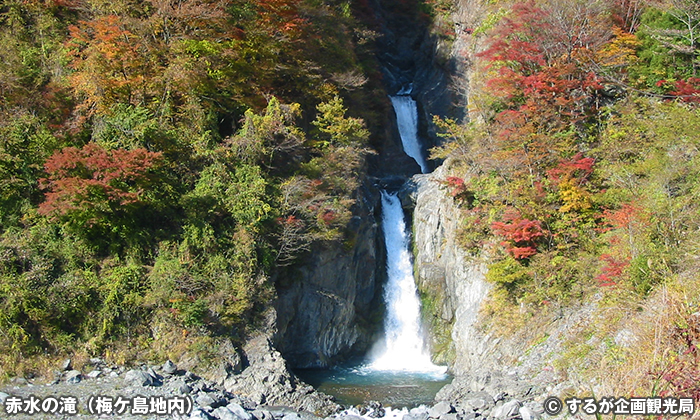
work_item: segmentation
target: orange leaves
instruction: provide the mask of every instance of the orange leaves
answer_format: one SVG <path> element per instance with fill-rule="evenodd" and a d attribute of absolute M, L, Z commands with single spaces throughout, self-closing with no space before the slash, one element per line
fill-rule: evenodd
<path fill-rule="evenodd" d="M 628 33 L 616 26 L 613 29 L 614 38 L 597 52 L 594 59 L 604 67 L 610 67 L 614 68 L 627 66 L 634 63 L 637 59 L 636 52 L 641 43 L 634 34 Z"/>
<path fill-rule="evenodd" d="M 560 212 L 579 211 L 587 210 L 591 208 L 591 194 L 586 190 L 585 186 L 593 172 L 595 160 L 591 158 L 584 158 L 582 154 L 578 153 L 571 159 L 567 160 L 563 160 L 555 167 L 547 171 L 548 178 L 557 183 L 559 196 L 563 203 L 559 210 Z"/>
<path fill-rule="evenodd" d="M 606 239 L 610 246 L 608 252 L 600 256 L 599 260 L 603 262 L 602 273 L 596 278 L 601 286 L 611 286 L 619 284 L 624 280 L 630 280 L 630 264 L 635 261 L 644 251 L 643 241 L 646 234 L 644 231 L 650 226 L 649 215 L 645 209 L 636 203 L 624 203 L 618 210 L 604 210 L 602 224 L 609 226 L 600 230 L 607 233 Z M 639 267 L 634 267 L 631 272 L 639 272 Z"/>
<path fill-rule="evenodd" d="M 110 60 L 115 59 L 120 53 L 129 49 L 131 45 L 131 41 L 133 37 L 132 33 L 125 29 L 121 22 L 121 18 L 115 15 L 107 15 L 109 16 L 100 17 L 88 22 L 80 22 L 85 25 L 82 29 L 74 25 L 69 28 L 72 39 L 69 45 L 78 48 L 73 51 L 75 56 L 79 56 L 81 48 L 91 45 L 97 53 L 101 54 L 105 59 Z"/>
<path fill-rule="evenodd" d="M 49 178 L 40 180 L 42 188 L 46 190 L 45 201 L 38 207 L 41 214 L 52 216 L 63 216 L 75 212 L 111 211 L 121 206 L 127 206 L 141 201 L 151 181 L 151 170 L 161 159 L 161 154 L 141 149 L 130 150 L 120 149 L 109 151 L 94 143 L 90 143 L 82 148 L 69 147 L 57 152 L 49 158 L 44 166 Z"/>
<path fill-rule="evenodd" d="M 72 58 L 71 66 L 75 71 L 70 77 L 70 85 L 82 101 L 78 108 L 88 116 L 96 112 L 103 113 L 116 102 L 131 103 L 137 102 L 134 95 L 142 91 L 148 73 L 141 39 L 127 30 L 121 18 L 115 15 L 109 15 L 96 18 L 88 22 L 80 22 L 80 26 L 70 26 L 71 38 L 67 44 Z"/>
<path fill-rule="evenodd" d="M 294 38 L 300 35 L 301 31 L 306 24 L 306 20 L 299 14 L 298 8 L 300 0 L 257 0 L 257 5 L 259 6 L 261 23 L 263 27 L 279 36 Z"/>
<path fill-rule="evenodd" d="M 649 217 L 641 206 L 631 203 L 624 203 L 619 210 L 611 210 L 607 209 L 602 213 L 607 223 L 615 229 L 619 229 L 631 231 L 643 228 L 649 225 Z"/>

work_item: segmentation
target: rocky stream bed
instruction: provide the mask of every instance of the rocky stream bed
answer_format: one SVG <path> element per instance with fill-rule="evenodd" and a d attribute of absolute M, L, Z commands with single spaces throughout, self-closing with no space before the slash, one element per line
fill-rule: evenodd
<path fill-rule="evenodd" d="M 0 388 L 0 399 L 3 403 L 0 418 L 17 419 L 85 419 L 116 418 L 133 420 L 161 419 L 278 420 L 313 420 L 322 418 L 348 420 L 359 420 L 363 418 L 397 418 L 403 420 L 537 419 L 542 417 L 542 402 L 551 389 L 544 384 L 530 385 L 511 375 L 492 372 L 467 377 L 462 375 L 440 390 L 433 405 L 402 409 L 386 407 L 371 401 L 356 407 L 345 407 L 335 402 L 333 398 L 300 381 L 287 369 L 286 362 L 264 336 L 250 341 L 243 351 L 247 366 L 226 365 L 222 372 L 206 379 L 179 367 L 171 361 L 156 365 L 144 364 L 136 367 L 112 366 L 97 358 L 91 359 L 82 370 L 75 370 L 69 359 L 57 366 L 53 381 L 46 383 L 26 378 L 15 378 Z"/>

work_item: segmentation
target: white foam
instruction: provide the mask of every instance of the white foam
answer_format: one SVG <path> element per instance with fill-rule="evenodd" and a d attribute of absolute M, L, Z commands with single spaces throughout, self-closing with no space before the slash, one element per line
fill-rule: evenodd
<path fill-rule="evenodd" d="M 420 143 L 418 136 L 418 114 L 416 102 L 409 95 L 401 95 L 403 91 L 399 95 L 390 97 L 396 114 L 399 131 L 405 153 L 412 158 L 419 164 L 422 173 L 428 173 L 429 171 L 426 159 L 424 158 Z"/>
<path fill-rule="evenodd" d="M 384 298 L 387 308 L 385 320 L 385 337 L 376 347 L 369 364 L 361 368 L 370 371 L 384 371 L 422 373 L 430 374 L 438 379 L 444 377 L 447 368 L 433 364 L 423 338 L 420 319 L 420 302 L 413 274 L 413 270 L 403 211 L 400 201 L 397 196 L 382 192 L 382 207 L 383 225 L 387 255 L 387 270 L 388 278 L 384 293 Z"/>

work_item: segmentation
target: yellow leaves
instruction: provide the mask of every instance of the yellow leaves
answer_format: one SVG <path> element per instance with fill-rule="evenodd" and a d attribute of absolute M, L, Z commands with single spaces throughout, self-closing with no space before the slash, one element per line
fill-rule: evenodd
<path fill-rule="evenodd" d="M 611 41 L 603 46 L 596 54 L 596 61 L 601 65 L 607 67 L 621 67 L 630 65 L 637 61 L 636 49 L 640 47 L 641 43 L 634 34 L 628 33 L 618 27 L 613 28 L 614 37 Z"/>
<path fill-rule="evenodd" d="M 574 183 L 574 179 L 567 178 L 559 183 L 559 195 L 564 204 L 559 210 L 560 212 L 579 211 L 587 210 L 591 208 L 591 194 L 587 191 Z"/>

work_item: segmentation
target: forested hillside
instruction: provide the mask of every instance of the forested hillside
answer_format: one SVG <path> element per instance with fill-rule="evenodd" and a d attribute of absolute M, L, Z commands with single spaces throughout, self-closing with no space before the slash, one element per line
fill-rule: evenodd
<path fill-rule="evenodd" d="M 353 241 L 344 237 L 368 155 L 375 150 L 389 104 L 375 56 L 381 25 L 369 2 L 332 0 L 7 0 L 0 7 L 0 370 L 6 376 L 43 371 L 64 354 L 100 355 L 116 363 L 211 350 L 217 334 L 240 340 L 257 327 L 274 294 L 274 275 L 302 261 L 315 241 Z M 582 304 L 593 308 L 589 323 L 576 330 L 554 367 L 559 375 L 594 380 L 620 395 L 667 395 L 700 397 L 700 259 L 700 6 L 695 0 L 581 0 L 471 1 L 468 22 L 449 22 L 458 3 L 391 1 L 391 13 L 411 12 L 411 19 L 435 17 L 434 34 L 440 43 L 464 43 L 474 49 L 462 60 L 470 64 L 468 123 L 436 118 L 445 142 L 431 152 L 436 161 L 445 160 L 451 175 L 442 182 L 462 214 L 461 245 L 489 267 L 487 277 L 494 287 L 483 314 L 484 330 L 502 336 L 529 331 L 534 345 L 549 338 L 537 327 Z"/>
<path fill-rule="evenodd" d="M 488 278 L 495 286 L 484 314 L 487 329 L 503 336 L 529 329 L 533 345 L 548 339 L 547 335 L 536 336 L 541 324 L 561 316 L 569 308 L 584 305 L 595 308 L 586 324 L 578 326 L 564 354 L 557 355 L 555 368 L 562 378 L 591 380 L 608 385 L 604 390 L 626 395 L 685 395 L 699 398 L 700 354 L 697 347 L 700 336 L 699 290 L 700 200 L 700 91 L 699 56 L 700 5 L 694 0 L 613 0 L 609 1 L 545 0 L 522 2 L 491 2 L 480 4 L 482 17 L 477 26 L 463 29 L 454 36 L 467 38 L 475 48 L 469 124 L 437 119 L 448 142 L 432 153 L 450 163 L 452 176 L 444 179 L 444 186 L 459 204 L 463 219 L 462 244 L 474 257 L 488 260 Z"/>
<path fill-rule="evenodd" d="M 12 0 L 0 5 L 0 233 L 0 371 L 9 376 L 28 371 L 40 372 L 51 359 L 70 352 L 106 356 L 117 364 L 146 357 L 160 359 L 187 351 L 208 351 L 216 334 L 242 340 L 268 306 L 274 291 L 271 276 L 302 258 L 313 241 L 342 241 L 373 132 L 381 122 L 387 105 L 373 51 L 377 34 L 366 2 L 298 0 L 118 0 Z"/>

